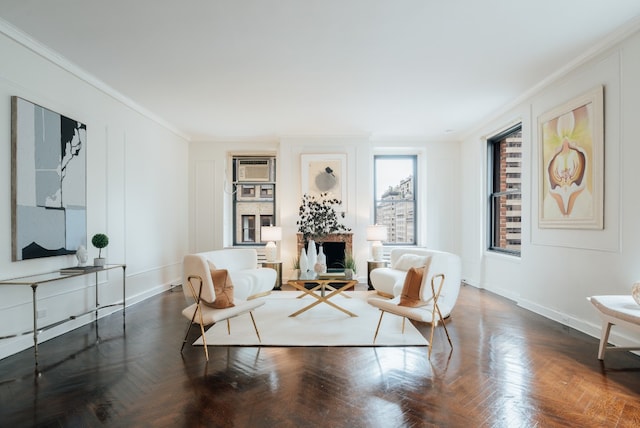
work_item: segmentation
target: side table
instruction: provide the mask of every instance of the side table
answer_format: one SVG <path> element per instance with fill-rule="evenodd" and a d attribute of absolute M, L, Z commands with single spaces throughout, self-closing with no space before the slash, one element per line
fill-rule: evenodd
<path fill-rule="evenodd" d="M 387 266 L 387 262 L 385 261 L 380 261 L 370 260 L 368 261 L 367 262 L 367 276 L 368 290 L 373 290 L 374 288 L 371 283 L 370 276 L 371 271 L 378 268 L 382 268 Z"/>
<path fill-rule="evenodd" d="M 277 275 L 275 283 L 273 289 L 276 290 L 281 290 L 282 280 L 282 262 L 280 261 L 275 261 L 273 262 L 264 262 L 262 263 L 262 267 L 266 268 L 270 268 L 275 270 Z"/>

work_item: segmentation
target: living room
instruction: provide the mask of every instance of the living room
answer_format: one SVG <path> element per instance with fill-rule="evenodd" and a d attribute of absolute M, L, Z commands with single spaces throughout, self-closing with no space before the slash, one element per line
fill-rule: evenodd
<path fill-rule="evenodd" d="M 633 238 L 639 235 L 640 202 L 634 185 L 639 151 L 633 126 L 640 107 L 640 39 L 638 20 L 626 24 L 577 58 L 569 57 L 562 67 L 550 71 L 546 79 L 455 140 L 373 135 L 364 132 L 345 135 L 314 133 L 294 135 L 210 138 L 206 141 L 192 140 L 186 133 L 111 88 L 42 44 L 7 24 L 1 25 L 0 54 L 12 60 L 0 64 L 0 95 L 7 101 L 0 104 L 0 127 L 9 141 L 11 126 L 10 97 L 16 95 L 88 124 L 87 175 L 87 233 L 107 232 L 110 239 L 107 256 L 112 263 L 127 263 L 127 297 L 129 306 L 164 291 L 179 281 L 184 254 L 230 245 L 229 159 L 234 154 L 276 155 L 278 162 L 277 178 L 279 185 L 277 222 L 284 229 L 279 256 L 288 266 L 295 254 L 295 224 L 301 196 L 301 154 L 346 154 L 346 224 L 353 229 L 355 255 L 362 273 L 370 253 L 365 230 L 372 220 L 372 160 L 374 154 L 414 154 L 418 156 L 419 183 L 417 244 L 461 255 L 464 282 L 514 300 L 518 305 L 597 338 L 601 323 L 585 297 L 600 294 L 629 294 L 631 286 L 639 277 L 640 244 Z M 604 87 L 604 158 L 603 173 L 603 229 L 543 228 L 538 226 L 538 118 L 544 113 L 600 85 Z M 516 122 L 523 123 L 523 213 L 521 258 L 486 252 L 486 161 L 485 138 Z M 73 256 L 11 262 L 11 210 L 8 202 L 0 213 L 0 235 L 5 243 L 0 250 L 0 272 L 3 279 L 58 269 L 76 263 Z M 15 335 L 31 328 L 31 289 L 4 286 L 0 317 L 0 337 Z M 45 295 L 46 318 L 61 319 L 74 307 L 86 305 L 86 293 L 73 282 Z M 21 335 L 0 341 L 0 359 L 33 346 L 31 337 Z M 0 198 L 11 201 L 10 144 L 4 144 L 0 149 L 6 172 L 0 179 Z M 43 341 L 87 323 L 80 319 L 43 333 Z M 640 339 L 630 331 L 613 335 L 613 342 L 622 346 Z M 116 291 L 103 298 L 117 298 Z"/>

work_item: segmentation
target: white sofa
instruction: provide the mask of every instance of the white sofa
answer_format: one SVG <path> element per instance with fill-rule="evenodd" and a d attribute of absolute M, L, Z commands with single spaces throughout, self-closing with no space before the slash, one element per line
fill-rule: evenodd
<path fill-rule="evenodd" d="M 390 267 L 378 268 L 371 271 L 370 276 L 371 284 L 381 296 L 392 298 L 401 294 L 408 268 L 424 265 L 425 257 L 431 256 L 431 261 L 429 271 L 431 275 L 425 275 L 425 280 L 433 275 L 441 273 L 445 274 L 445 281 L 437 304 L 441 310 L 443 317 L 447 317 L 453 309 L 458 297 L 461 281 L 461 264 L 460 257 L 451 253 L 421 248 L 411 247 L 413 248 L 393 248 L 390 253 Z M 405 253 L 411 256 L 402 258 Z M 422 287 L 431 285 L 423 283 Z"/>
<path fill-rule="evenodd" d="M 186 255 L 183 260 L 183 284 L 187 283 L 188 275 L 199 275 L 207 284 L 212 282 L 210 273 L 211 263 L 218 269 L 227 269 L 234 286 L 234 299 L 247 300 L 269 294 L 274 287 L 277 273 L 274 269 L 259 267 L 257 260 L 257 253 L 255 249 L 234 248 L 217 250 Z"/>

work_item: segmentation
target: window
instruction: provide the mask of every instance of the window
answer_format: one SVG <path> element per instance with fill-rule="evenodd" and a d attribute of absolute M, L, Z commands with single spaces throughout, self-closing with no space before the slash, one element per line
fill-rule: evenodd
<path fill-rule="evenodd" d="M 261 240 L 260 232 L 262 226 L 275 225 L 275 157 L 267 156 L 234 156 L 232 160 L 233 164 L 233 214 L 234 218 L 233 231 L 233 245 L 265 245 Z"/>
<path fill-rule="evenodd" d="M 399 156 L 387 155 L 374 156 L 374 189 L 375 223 L 387 226 L 388 234 L 387 244 L 416 244 L 416 174 L 417 156 L 413 155 Z"/>
<path fill-rule="evenodd" d="M 488 241 L 490 250 L 516 255 L 520 256 L 521 244 L 521 196 L 522 186 L 521 175 L 522 153 L 522 140 L 521 123 L 504 132 L 488 139 L 489 168 L 488 166 L 489 196 L 488 208 L 489 214 L 489 223 L 488 227 L 489 235 Z"/>

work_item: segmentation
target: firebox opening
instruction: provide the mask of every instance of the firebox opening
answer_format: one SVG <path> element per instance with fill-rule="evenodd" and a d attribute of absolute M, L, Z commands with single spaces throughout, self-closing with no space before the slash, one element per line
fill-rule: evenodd
<path fill-rule="evenodd" d="M 322 244 L 323 248 L 323 252 L 325 253 L 327 261 L 327 270 L 335 272 L 336 271 L 344 271 L 345 247 L 345 242 L 326 242 Z"/>

